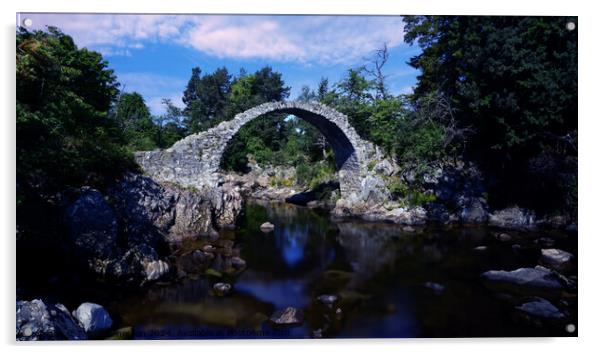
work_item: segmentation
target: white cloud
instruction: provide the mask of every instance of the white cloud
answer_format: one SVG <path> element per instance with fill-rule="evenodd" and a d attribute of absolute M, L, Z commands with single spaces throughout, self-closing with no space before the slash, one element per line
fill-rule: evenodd
<path fill-rule="evenodd" d="M 98 47 L 94 49 L 104 56 L 122 56 L 131 57 L 132 55 L 131 51 L 127 49 L 123 49 L 108 47 Z"/>
<path fill-rule="evenodd" d="M 122 85 L 121 89 L 127 92 L 139 92 L 145 99 L 145 101 L 152 113 L 156 115 L 163 114 L 165 110 L 161 100 L 165 98 L 171 99 L 173 104 L 178 107 L 183 108 L 182 95 L 187 81 L 180 78 L 170 76 L 160 75 L 149 73 L 126 73 L 118 76 L 118 80 Z"/>
<path fill-rule="evenodd" d="M 153 115 L 160 115 L 165 113 L 165 107 L 163 104 L 163 99 L 170 99 L 173 105 L 179 108 L 183 109 L 185 106 L 182 101 L 182 92 L 175 92 L 170 94 L 158 96 L 149 97 L 146 101 L 146 103 L 150 110 Z"/>
<path fill-rule="evenodd" d="M 403 43 L 402 18 L 394 16 L 279 16 L 191 15 L 131 15 L 97 14 L 29 14 L 36 28 L 43 28 L 47 25 L 54 25 L 73 37 L 78 45 L 93 48 L 118 48 L 139 49 L 143 47 L 145 42 L 166 42 L 179 44 L 219 58 L 254 59 L 307 63 L 316 62 L 322 64 L 352 63 L 364 57 L 386 42 L 391 48 Z"/>

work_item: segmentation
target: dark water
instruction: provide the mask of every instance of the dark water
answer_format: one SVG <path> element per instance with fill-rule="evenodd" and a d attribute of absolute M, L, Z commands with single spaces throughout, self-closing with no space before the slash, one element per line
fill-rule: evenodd
<path fill-rule="evenodd" d="M 211 241 L 219 247 L 225 245 L 247 262 L 247 268 L 242 273 L 226 275 L 225 279 L 233 284 L 233 292 L 224 298 L 211 294 L 212 284 L 221 280 L 203 275 L 191 274 L 180 280 L 164 284 L 157 284 L 133 294 L 123 295 L 104 301 L 119 327 L 132 327 L 135 338 L 311 338 L 313 332 L 321 328 L 323 337 L 462 337 L 485 336 L 566 336 L 565 325 L 576 322 L 576 294 L 549 294 L 547 298 L 569 314 L 569 318 L 553 322 L 528 320 L 514 308 L 528 297 L 502 294 L 487 288 L 478 277 L 483 271 L 494 269 L 514 269 L 537 264 L 540 246 L 537 240 L 544 236 L 557 247 L 576 254 L 576 236 L 560 232 L 512 233 L 513 241 L 501 242 L 495 239 L 493 230 L 485 228 L 456 228 L 428 227 L 410 232 L 397 225 L 353 221 L 333 222 L 326 213 L 286 204 L 259 205 L 248 204 L 243 222 L 236 229 L 222 232 L 219 240 Z M 274 311 L 291 305 L 303 310 L 306 319 L 300 327 L 273 328 L 267 319 Z M 315 300 L 321 294 L 334 294 L 340 298 L 334 306 L 330 308 Z M 185 244 L 178 252 L 182 253 L 199 248 L 210 240 L 199 240 Z M 275 225 L 275 231 L 267 234 L 260 231 L 259 225 L 268 220 Z M 444 287 L 441 291 L 424 285 L 428 282 L 440 284 Z M 485 251 L 474 250 L 478 246 L 488 246 Z"/>

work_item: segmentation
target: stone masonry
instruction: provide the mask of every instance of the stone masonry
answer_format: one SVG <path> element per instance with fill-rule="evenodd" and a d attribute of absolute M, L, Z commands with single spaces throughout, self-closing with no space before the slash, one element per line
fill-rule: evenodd
<path fill-rule="evenodd" d="M 254 119 L 268 113 L 286 113 L 294 115 L 305 120 L 317 128 L 326 138 L 334 150 L 342 197 L 345 198 L 357 196 L 361 188 L 361 181 L 367 172 L 367 162 L 382 157 L 379 149 L 372 144 L 360 138 L 344 114 L 317 102 L 267 102 L 236 115 L 233 120 L 221 122 L 218 126 L 206 131 L 190 135 L 177 142 L 171 147 L 164 150 L 137 152 L 134 157 L 149 177 L 161 182 L 171 182 L 186 187 L 202 188 L 219 186 L 220 180 L 220 160 L 228 142 L 242 126 Z"/>

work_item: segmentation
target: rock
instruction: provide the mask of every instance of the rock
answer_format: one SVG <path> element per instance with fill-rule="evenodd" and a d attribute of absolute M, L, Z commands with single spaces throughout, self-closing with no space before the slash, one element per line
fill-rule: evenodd
<path fill-rule="evenodd" d="M 214 254 L 205 252 L 198 250 L 196 250 L 191 252 L 185 253 L 175 258 L 175 263 L 179 273 L 181 270 L 185 274 L 189 273 L 193 274 L 197 274 L 203 272 L 205 268 L 209 266 L 214 258 Z"/>
<path fill-rule="evenodd" d="M 512 271 L 494 270 L 488 271 L 482 274 L 482 277 L 486 280 L 491 282 L 512 285 L 521 287 L 534 288 L 546 290 L 559 290 L 565 288 L 565 283 L 554 273 L 548 269 L 543 267 L 538 266 L 534 268 L 520 268 Z"/>
<path fill-rule="evenodd" d="M 516 309 L 529 315 L 541 318 L 550 319 L 561 319 L 567 316 L 555 306 L 547 300 L 540 298 L 536 298 L 535 300 L 528 302 L 516 307 Z"/>
<path fill-rule="evenodd" d="M 93 303 L 86 302 L 81 304 L 73 313 L 73 315 L 77 320 L 81 326 L 89 336 L 94 337 L 100 335 L 110 329 L 113 323 L 112 319 L 106 310 L 100 305 Z"/>
<path fill-rule="evenodd" d="M 35 299 L 31 301 L 17 301 L 16 308 L 16 341 L 46 340 L 82 340 L 87 339 L 87 335 L 65 307 L 61 304 L 46 304 L 41 300 Z"/>
<path fill-rule="evenodd" d="M 499 241 L 504 242 L 508 242 L 512 240 L 512 236 L 508 235 L 510 234 L 502 233 L 497 233 L 499 234 L 495 234 L 495 238 Z"/>
<path fill-rule="evenodd" d="M 261 224 L 260 228 L 262 232 L 267 233 L 273 231 L 275 227 L 272 223 L 268 222 L 263 222 L 265 223 Z"/>
<path fill-rule="evenodd" d="M 342 318 L 343 314 L 343 312 L 341 308 L 337 308 L 335 311 L 335 316 L 340 320 Z"/>
<path fill-rule="evenodd" d="M 517 207 L 511 207 L 495 212 L 489 216 L 489 224 L 497 227 L 509 229 L 532 229 L 536 227 L 535 216 L 535 212 Z"/>
<path fill-rule="evenodd" d="M 383 160 L 377 163 L 374 167 L 374 172 L 388 176 L 394 175 L 393 174 L 398 171 L 398 167 L 397 167 L 388 159 L 383 159 Z"/>
<path fill-rule="evenodd" d="M 445 224 L 450 224 L 459 221 L 459 217 L 456 215 L 451 213 L 446 206 L 440 203 L 430 202 L 432 203 L 427 203 L 427 210 L 428 220 L 438 223 Z"/>
<path fill-rule="evenodd" d="M 165 190 L 166 197 L 171 197 L 172 201 L 171 209 L 173 210 L 173 222 L 167 231 L 167 242 L 172 243 L 178 243 L 185 239 L 194 238 L 199 235 L 209 235 L 214 232 L 213 215 L 219 212 L 224 212 L 220 209 L 224 206 L 215 202 L 219 199 L 220 190 L 204 190 L 184 189 L 173 186 L 168 186 Z"/>
<path fill-rule="evenodd" d="M 361 187 L 359 195 L 360 199 L 364 202 L 368 204 L 377 204 L 382 203 L 390 199 L 390 194 L 387 188 L 385 183 L 381 177 L 372 174 L 368 174 L 361 182 L 360 187 Z"/>
<path fill-rule="evenodd" d="M 216 295 L 219 296 L 224 296 L 230 293 L 230 292 L 232 288 L 231 284 L 219 282 L 220 283 L 215 283 L 213 286 L 213 290 Z"/>
<path fill-rule="evenodd" d="M 544 266 L 548 267 L 560 272 L 566 272 L 572 268 L 572 261 L 574 257 L 571 253 L 562 250 L 556 249 L 541 249 L 541 255 L 539 259 L 539 263 Z"/>
<path fill-rule="evenodd" d="M 169 265 L 165 261 L 161 260 L 151 261 L 146 263 L 144 267 L 145 267 L 146 281 L 154 281 L 159 279 L 163 277 L 169 273 Z"/>
<path fill-rule="evenodd" d="M 405 232 L 415 232 L 416 230 L 412 227 L 408 225 L 409 226 L 405 226 L 401 229 Z"/>
<path fill-rule="evenodd" d="M 230 184 L 225 184 L 220 187 L 222 188 L 212 189 L 214 191 L 212 200 L 213 206 L 213 212 L 215 216 L 215 221 L 218 227 L 222 227 L 230 225 L 234 225 L 243 208 L 243 199 L 237 187 Z"/>
<path fill-rule="evenodd" d="M 421 207 L 405 207 L 403 208 L 397 208 L 390 211 L 385 214 L 385 219 L 392 222 L 400 224 L 411 225 L 421 225 L 426 222 L 427 216 L 425 209 Z"/>
<path fill-rule="evenodd" d="M 320 202 L 316 200 L 311 200 L 313 201 L 309 201 L 306 205 L 308 208 L 313 209 L 317 208 L 321 206 Z"/>
<path fill-rule="evenodd" d="M 339 298 L 335 295 L 331 295 L 325 294 L 317 297 L 317 300 L 324 304 L 325 305 L 330 308 L 332 308 L 335 303 L 338 299 Z"/>
<path fill-rule="evenodd" d="M 425 282 L 424 284 L 423 282 L 423 287 L 432 290 L 437 293 L 440 293 L 444 291 L 445 289 L 445 288 L 442 284 L 434 282 Z"/>
<path fill-rule="evenodd" d="M 239 257 L 238 257 L 235 256 L 231 258 L 231 263 L 234 268 L 238 269 L 242 269 L 246 267 L 246 261 Z"/>
<path fill-rule="evenodd" d="M 469 224 L 480 224 L 488 222 L 489 215 L 487 211 L 487 206 L 484 202 L 477 198 L 473 198 L 460 210 L 460 219 L 462 223 Z"/>
<path fill-rule="evenodd" d="M 136 174 L 128 173 L 110 189 L 109 194 L 122 221 L 125 226 L 124 232 L 128 235 L 128 242 L 130 247 L 143 242 L 155 247 L 157 242 L 180 243 L 183 239 L 195 237 L 199 235 L 211 235 L 215 233 L 214 226 L 223 226 L 233 223 L 242 208 L 242 199 L 236 188 L 230 185 L 224 185 L 218 188 L 199 189 L 195 188 L 185 188 L 173 183 L 159 183 L 149 177 Z"/>
<path fill-rule="evenodd" d="M 543 247 L 548 247 L 548 248 L 553 246 L 555 242 L 554 239 L 552 239 L 548 237 L 542 237 L 537 239 L 533 242 L 537 245 Z"/>
<path fill-rule="evenodd" d="M 212 245 L 208 244 L 206 245 L 205 245 L 201 248 L 203 252 L 213 252 L 217 249 Z"/>
<path fill-rule="evenodd" d="M 114 257 L 118 249 L 117 242 L 118 224 L 116 214 L 99 191 L 87 187 L 83 187 L 78 199 L 68 206 L 65 212 L 65 219 L 69 234 L 78 255 L 82 255 L 92 266 L 96 259 L 103 260 L 109 259 Z"/>
<path fill-rule="evenodd" d="M 158 255 L 155 249 L 146 244 L 140 244 L 131 248 L 119 259 L 110 262 L 106 268 L 106 274 L 121 281 L 130 282 L 138 282 L 142 283 L 159 279 L 169 272 L 169 265 L 165 262 L 160 260 Z"/>
<path fill-rule="evenodd" d="M 552 228 L 561 229 L 566 227 L 569 223 L 570 219 L 568 215 L 551 215 L 553 216 L 548 216 L 544 217 L 540 220 L 537 221 L 537 224 Z"/>
<path fill-rule="evenodd" d="M 290 326 L 295 325 L 299 325 L 303 323 L 303 314 L 301 310 L 293 307 L 286 307 L 275 312 L 270 316 L 270 320 L 273 324 L 278 325 L 285 325 Z"/>

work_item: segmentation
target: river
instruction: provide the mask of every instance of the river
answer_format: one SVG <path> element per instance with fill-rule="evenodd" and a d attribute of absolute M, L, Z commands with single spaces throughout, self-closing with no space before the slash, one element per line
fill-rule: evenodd
<path fill-rule="evenodd" d="M 216 338 L 406 337 L 557 336 L 569 335 L 564 329 L 565 324 L 576 319 L 576 298 L 566 306 L 574 313 L 562 323 L 552 324 L 529 321 L 518 314 L 513 303 L 500 294 L 485 287 L 479 277 L 482 272 L 493 269 L 511 269 L 536 266 L 539 253 L 538 240 L 543 236 L 555 246 L 576 254 L 576 238 L 563 232 L 529 233 L 512 233 L 512 242 L 502 242 L 496 239 L 493 231 L 485 227 L 453 227 L 431 226 L 409 230 L 397 225 L 356 221 L 332 221 L 327 212 L 286 204 L 249 202 L 239 226 L 232 230 L 223 230 L 217 240 L 200 239 L 183 244 L 175 253 L 182 254 L 200 248 L 210 242 L 218 247 L 226 247 L 246 261 L 246 270 L 223 277 L 234 286 L 232 292 L 224 297 L 215 296 L 211 291 L 213 282 L 225 280 L 201 274 L 189 274 L 176 281 L 154 284 L 138 291 L 123 293 L 97 292 L 95 298 L 107 307 L 119 327 L 131 327 L 133 339 Z M 289 306 L 302 309 L 305 318 L 302 325 L 281 328 L 273 327 L 267 319 L 274 311 Z M 335 294 L 339 299 L 331 308 L 315 299 L 324 294 Z M 260 232 L 260 224 L 270 220 L 276 227 L 271 233 Z"/>

